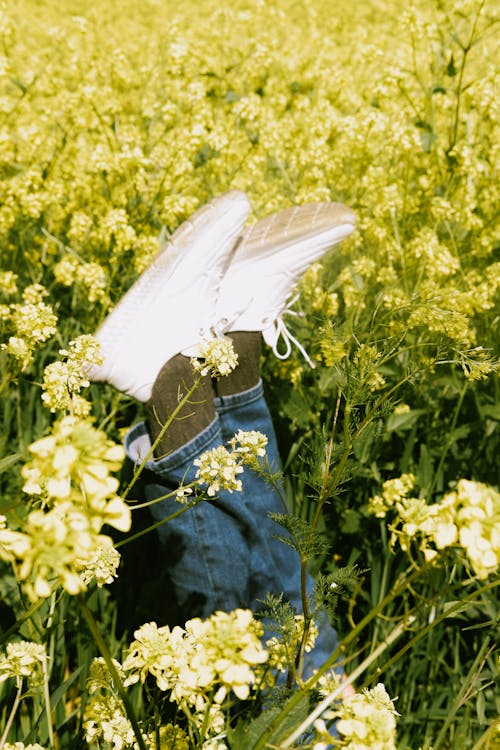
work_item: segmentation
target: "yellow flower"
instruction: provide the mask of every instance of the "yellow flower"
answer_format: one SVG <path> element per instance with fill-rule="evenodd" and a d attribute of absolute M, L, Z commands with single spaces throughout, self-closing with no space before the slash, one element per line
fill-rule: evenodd
<path fill-rule="evenodd" d="M 0 271 L 0 290 L 4 295 L 9 296 L 14 295 L 17 291 L 17 285 L 18 275 L 11 271 Z"/>
<path fill-rule="evenodd" d="M 4 350 L 20 363 L 21 370 L 25 371 L 33 361 L 32 349 L 24 339 L 16 336 L 11 336 L 9 339 L 7 344 L 2 344 L 1 347 Z"/>
<path fill-rule="evenodd" d="M 171 630 L 167 626 L 159 627 L 154 623 L 146 623 L 134 633 L 135 638 L 123 666 L 127 676 L 124 684 L 130 685 L 138 681 L 144 682 L 148 674 L 154 675 L 160 690 L 172 690 L 172 699 L 181 705 L 186 703 L 202 716 L 205 710 L 208 695 L 214 693 L 216 703 L 222 703 L 231 689 L 239 699 L 247 699 L 255 679 L 256 670 L 267 661 L 267 652 L 261 644 L 262 627 L 248 610 L 237 609 L 232 612 L 217 612 L 205 620 L 194 618 L 186 623 L 185 628 L 175 627 Z M 211 720 L 213 728 L 221 718 L 217 710 Z"/>
<path fill-rule="evenodd" d="M 280 671 L 284 672 L 291 668 L 295 663 L 299 647 L 303 637 L 305 620 L 303 615 L 295 615 L 291 628 L 287 628 L 278 636 L 274 636 L 266 641 L 266 648 L 269 653 L 269 663 L 271 667 Z M 316 623 L 310 622 L 304 651 L 309 652 L 313 649 L 319 632 Z"/>
<path fill-rule="evenodd" d="M 77 396 L 81 389 L 90 386 L 86 373 L 87 364 L 102 364 L 102 357 L 99 352 L 100 347 L 96 339 L 89 335 L 83 335 L 69 342 L 68 349 L 59 349 L 59 354 L 66 358 L 65 362 L 55 362 L 48 365 L 44 368 L 42 402 L 53 412 L 60 410 L 71 411 L 74 417 L 85 417 L 90 411 L 90 404 Z"/>
<path fill-rule="evenodd" d="M 222 490 L 226 490 L 231 493 L 242 490 L 242 484 L 241 480 L 237 479 L 237 475 L 243 472 L 243 468 L 238 462 L 238 457 L 229 451 L 223 446 L 218 447 L 205 451 L 201 456 L 193 461 L 193 464 L 198 467 L 195 477 L 198 482 L 201 486 L 206 485 L 206 490 L 209 497 L 213 497 Z"/>
<path fill-rule="evenodd" d="M 254 430 L 250 431 L 239 430 L 229 442 L 231 446 L 234 455 L 238 456 L 242 463 L 251 466 L 255 466 L 258 458 L 263 458 L 266 454 L 266 447 L 269 439 L 263 433 Z"/>
<path fill-rule="evenodd" d="M 100 585 L 111 580 L 114 575 L 119 558 L 109 537 L 100 534 L 102 527 L 107 524 L 122 531 L 130 530 L 131 512 L 127 504 L 117 495 L 118 481 L 110 472 L 119 469 L 124 456 L 124 447 L 115 444 L 88 422 L 66 416 L 52 427 L 52 433 L 36 441 L 29 447 L 33 458 L 20 472 L 25 480 L 24 491 L 42 498 L 43 507 L 28 513 L 23 534 L 7 530 L 0 523 L 0 553 L 16 565 L 19 579 L 23 582 L 30 597 L 46 597 L 60 584 L 69 594 L 75 594 L 86 588 L 90 570 Z"/>
<path fill-rule="evenodd" d="M 475 573 L 479 578 L 483 579 L 496 571 L 500 563 L 500 493 L 494 488 L 479 482 L 462 479 L 458 482 L 456 491 L 457 517 L 457 525 L 459 529 L 459 540 L 466 552 Z"/>
<path fill-rule="evenodd" d="M 210 377 L 216 377 L 227 376 L 234 370 L 238 363 L 238 357 L 234 350 L 231 339 L 227 337 L 220 337 L 201 343 L 198 348 L 198 358 L 191 358 L 192 367 L 203 376 L 210 375 Z"/>
<path fill-rule="evenodd" d="M 336 723 L 336 728 L 342 736 L 343 746 L 348 750 L 396 750 L 396 719 L 397 713 L 391 700 L 382 683 L 378 683 L 374 689 L 364 689 L 361 693 L 357 693 L 345 700 L 338 712 L 340 717 Z"/>
<path fill-rule="evenodd" d="M 106 584 L 112 583 L 117 574 L 117 569 L 120 562 L 120 555 L 114 547 L 111 539 L 107 537 L 102 537 L 104 544 L 96 549 L 92 556 L 85 560 L 81 561 L 81 570 L 79 571 L 83 581 L 86 585 L 94 579 L 100 588 Z"/>
<path fill-rule="evenodd" d="M 31 685 L 39 685 L 43 680 L 43 669 L 48 657 L 44 645 L 39 644 L 27 641 L 18 641 L 7 644 L 5 655 L 0 655 L 0 683 L 4 681 L 10 677 L 14 677 L 20 680 L 27 678 Z"/>
<path fill-rule="evenodd" d="M 11 320 L 19 337 L 24 338 L 32 346 L 44 342 L 56 333 L 57 317 L 50 306 L 42 302 L 27 303 L 12 305 L 12 311 Z"/>

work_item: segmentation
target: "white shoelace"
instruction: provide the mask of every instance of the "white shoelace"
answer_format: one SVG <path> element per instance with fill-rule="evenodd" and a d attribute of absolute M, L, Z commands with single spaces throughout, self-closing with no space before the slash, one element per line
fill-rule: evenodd
<path fill-rule="evenodd" d="M 268 327 L 274 330 L 273 342 L 271 346 L 273 352 L 278 359 L 283 360 L 287 359 L 290 355 L 292 351 L 292 343 L 296 346 L 310 367 L 314 370 L 315 366 L 304 347 L 290 331 L 283 319 L 283 315 L 289 315 L 295 317 L 300 317 L 304 315 L 290 308 L 298 300 L 300 295 L 295 295 L 287 304 L 281 313 L 277 316 L 276 320 L 270 323 Z M 230 319 L 226 318 L 222 318 L 209 328 L 213 337 L 220 337 L 225 335 L 230 327 L 235 323 L 241 314 L 241 311 Z M 277 346 L 281 337 L 285 343 L 285 351 L 280 353 Z"/>
<path fill-rule="evenodd" d="M 283 360 L 287 359 L 290 355 L 292 350 L 292 342 L 296 346 L 310 367 L 314 370 L 315 366 L 305 349 L 295 336 L 291 333 L 283 319 L 283 314 L 288 314 L 297 317 L 301 314 L 291 309 L 285 309 L 277 318 L 273 325 L 276 336 L 275 341 L 272 346 L 273 352 L 278 359 Z M 278 350 L 278 343 L 281 336 L 285 344 L 285 350 L 282 354 Z"/>

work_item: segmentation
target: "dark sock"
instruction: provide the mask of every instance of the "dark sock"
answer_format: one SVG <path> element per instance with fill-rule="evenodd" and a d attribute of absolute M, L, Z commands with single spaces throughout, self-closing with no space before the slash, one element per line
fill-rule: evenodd
<path fill-rule="evenodd" d="M 222 397 L 242 392 L 256 386 L 260 379 L 260 363 L 262 344 L 262 337 L 260 332 L 246 331 L 240 332 L 231 332 L 228 336 L 233 342 L 233 346 L 238 356 L 238 366 L 228 376 L 219 378 L 215 380 L 213 386 L 217 396 Z"/>
<path fill-rule="evenodd" d="M 150 434 L 152 442 L 156 440 L 164 424 L 178 405 L 183 396 L 193 384 L 197 376 L 194 372 L 189 357 L 179 354 L 167 362 L 160 371 L 153 386 L 151 397 L 146 406 Z M 215 417 L 215 410 L 213 401 L 214 393 L 209 379 L 203 379 L 193 394 L 189 402 L 185 404 L 169 425 L 154 452 L 157 459 L 171 453 L 193 438 L 212 422 Z"/>

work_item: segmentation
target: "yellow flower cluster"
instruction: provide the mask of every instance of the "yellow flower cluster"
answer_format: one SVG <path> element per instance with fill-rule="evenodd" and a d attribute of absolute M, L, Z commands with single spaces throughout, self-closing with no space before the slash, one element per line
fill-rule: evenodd
<path fill-rule="evenodd" d="M 55 334 L 57 330 L 57 318 L 51 306 L 42 301 L 49 293 L 41 284 L 32 284 L 24 288 L 21 302 L 1 306 L 3 311 L 1 316 L 8 338 L 7 342 L 1 343 L 1 349 L 17 362 L 20 371 L 26 371 L 32 362 L 34 350 Z M 3 276 L 2 290 L 7 294 L 12 294 L 15 290 L 15 279 L 13 274 L 6 272 Z"/>
<path fill-rule="evenodd" d="M 229 442 L 231 450 L 222 445 L 206 451 L 194 460 L 193 464 L 198 467 L 195 477 L 200 487 L 206 487 L 206 491 L 209 497 L 213 497 L 222 490 L 230 492 L 242 490 L 242 481 L 236 477 L 244 471 L 244 464 L 255 468 L 259 458 L 265 456 L 265 448 L 267 444 L 267 437 L 258 431 L 247 431 L 239 430 Z M 180 501 L 185 500 L 186 489 L 180 488 L 177 496 Z"/>
<path fill-rule="evenodd" d="M 382 495 L 371 498 L 368 509 L 379 518 L 384 518 L 389 511 L 397 516 L 389 527 L 391 531 L 391 545 L 398 543 L 403 550 L 408 550 L 413 541 L 417 541 L 419 548 L 428 560 L 433 559 L 439 550 L 458 545 L 464 550 L 475 575 L 480 579 L 484 579 L 497 570 L 500 564 L 500 493 L 494 488 L 479 482 L 462 479 L 458 481 L 455 490 L 444 495 L 438 503 L 427 504 L 424 499 L 409 497 L 408 494 L 414 486 L 415 478 L 410 473 L 384 483 Z"/>
<path fill-rule="evenodd" d="M 31 598 L 48 596 L 56 586 L 61 585 L 72 595 L 84 590 L 92 572 L 101 584 L 113 576 L 117 563 L 116 554 L 109 549 L 112 545 L 110 538 L 100 532 L 105 523 L 123 532 L 130 528 L 131 516 L 129 507 L 117 496 L 118 482 L 110 473 L 119 469 L 124 457 L 124 449 L 114 443 L 88 422 L 71 417 L 66 417 L 54 425 L 51 434 L 30 445 L 32 461 L 24 466 L 21 473 L 25 481 L 24 490 L 39 501 L 42 507 L 29 510 L 21 532 L 10 530 L 0 523 L 0 556 L 15 563 L 18 579 L 24 583 Z"/>
<path fill-rule="evenodd" d="M 44 369 L 42 388 L 42 401 L 52 412 L 61 411 L 69 411 L 74 417 L 88 417 L 91 410 L 91 404 L 79 395 L 80 390 L 91 385 L 85 374 L 85 364 L 102 364 L 102 358 L 99 353 L 99 344 L 91 335 L 83 335 L 69 342 L 68 349 L 59 349 L 59 354 L 64 357 L 66 361 L 60 361 L 49 364 Z"/>
<path fill-rule="evenodd" d="M 80 576 L 86 585 L 95 580 L 98 586 L 112 583 L 117 574 L 117 570 L 120 563 L 120 555 L 113 545 L 112 541 L 109 537 L 101 536 L 101 546 L 95 549 L 92 555 L 86 559 L 77 561 L 77 565 L 80 570 Z"/>
<path fill-rule="evenodd" d="M 223 490 L 230 492 L 242 490 L 242 481 L 236 475 L 243 473 L 244 469 L 238 461 L 237 456 L 222 445 L 206 451 L 198 458 L 193 461 L 193 464 L 198 467 L 195 477 L 201 487 L 206 486 L 206 491 L 209 497 L 213 497 Z"/>
<path fill-rule="evenodd" d="M 225 723 L 222 705 L 231 692 L 242 701 L 248 699 L 269 656 L 261 643 L 262 626 L 255 620 L 251 611 L 238 609 L 231 612 L 217 612 L 205 620 L 197 618 L 189 620 L 183 628 L 177 626 L 171 629 L 167 626 L 158 627 L 153 621 L 142 626 L 134 633 L 135 638 L 121 669 L 125 677 L 124 684 L 128 686 L 139 682 L 143 683 L 150 674 L 154 677 L 160 690 L 170 692 L 170 700 L 176 702 L 181 710 L 193 715 L 197 726 L 207 728 L 212 741 L 223 730 Z M 94 677 L 94 684 L 101 687 L 105 682 Z"/>
<path fill-rule="evenodd" d="M 227 337 L 218 337 L 201 343 L 198 348 L 198 352 L 197 357 L 191 359 L 192 368 L 203 376 L 208 376 L 215 378 L 228 375 L 235 369 L 238 364 L 238 357 L 234 350 L 231 339 Z"/>
<path fill-rule="evenodd" d="M 138 746 L 135 741 L 135 734 L 131 723 L 126 715 L 122 701 L 118 694 L 114 681 L 103 658 L 98 656 L 91 664 L 87 681 L 88 699 L 85 708 L 83 728 L 85 735 L 85 739 L 89 745 L 108 743 L 112 750 L 123 750 L 129 747 L 133 747 L 137 750 Z M 123 682 L 124 674 L 121 664 L 113 658 L 113 665 L 116 670 L 119 679 Z"/>
<path fill-rule="evenodd" d="M 345 750 L 396 750 L 396 718 L 397 714 L 392 701 L 387 693 L 383 684 L 379 683 L 372 689 L 366 689 L 359 693 L 354 694 L 343 703 L 339 719 L 336 724 L 337 731 L 343 736 Z"/>
<path fill-rule="evenodd" d="M 31 686 L 35 686 L 43 683 L 43 673 L 44 667 L 47 661 L 47 654 L 44 645 L 26 641 L 10 642 L 7 645 L 5 654 L 0 654 L 0 683 L 11 677 L 15 677 L 19 682 L 26 678 Z"/>
<path fill-rule="evenodd" d="M 136 747 L 134 731 L 130 722 L 124 713 L 121 701 L 110 693 L 104 700 L 91 696 L 86 708 L 84 728 L 86 741 L 91 745 L 95 744 L 101 740 L 110 744 L 112 750 L 122 750 L 131 746 Z"/>
<path fill-rule="evenodd" d="M 59 284 L 70 287 L 74 285 L 80 287 L 90 303 L 107 300 L 107 291 L 108 279 L 105 270 L 96 262 L 79 263 L 75 257 L 63 258 L 63 259 L 54 265 L 53 270 L 54 277 Z"/>
<path fill-rule="evenodd" d="M 233 452 L 238 456 L 243 464 L 255 466 L 257 459 L 265 457 L 268 440 L 267 436 L 260 432 L 255 430 L 248 431 L 244 431 L 240 429 L 229 442 Z"/>
<path fill-rule="evenodd" d="M 313 746 L 313 750 L 325 750 L 329 747 L 341 747 L 347 750 L 396 750 L 396 718 L 397 714 L 392 700 L 387 693 L 383 684 L 379 682 L 373 689 L 366 689 L 347 698 L 341 703 L 338 709 L 325 712 L 324 718 L 317 720 L 314 725 L 316 734 L 316 740 Z M 336 719 L 335 727 L 341 738 L 335 740 L 328 731 L 325 720 Z"/>

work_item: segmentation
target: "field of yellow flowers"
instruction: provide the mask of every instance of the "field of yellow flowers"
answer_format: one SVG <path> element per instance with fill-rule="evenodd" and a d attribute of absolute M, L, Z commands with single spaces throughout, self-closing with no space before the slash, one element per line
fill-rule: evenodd
<path fill-rule="evenodd" d="M 272 747 L 342 747 L 351 750 L 476 750 L 499 747 L 498 596 L 500 545 L 498 340 L 500 330 L 498 16 L 494 0 L 339 1 L 319 0 L 183 0 L 100 0 L 0 0 L 0 687 L 0 750 L 150 749 L 259 750 Z M 281 446 L 286 491 L 295 519 L 298 556 L 318 577 L 318 601 L 328 610 L 342 639 L 347 672 L 356 675 L 357 695 L 339 703 L 340 688 L 327 677 L 334 658 L 312 682 L 273 691 L 272 663 L 314 634 L 314 623 L 291 621 L 274 601 L 271 614 L 282 621 L 281 642 L 263 647 L 260 621 L 241 609 L 169 629 L 155 608 L 162 561 L 148 554 L 154 545 L 146 516 L 135 513 L 130 488 L 139 486 L 124 463 L 123 434 L 142 415 L 138 404 L 105 385 L 88 385 L 81 363 L 99 356 L 91 333 L 157 252 L 160 234 L 169 234 L 200 205 L 231 188 L 247 192 L 255 219 L 291 205 L 328 200 L 345 202 L 358 213 L 358 229 L 334 255 L 311 267 L 303 278 L 290 327 L 317 366 L 312 370 L 298 351 L 282 362 L 266 352 L 263 371 Z M 217 668 L 223 658 L 233 670 Z"/>

